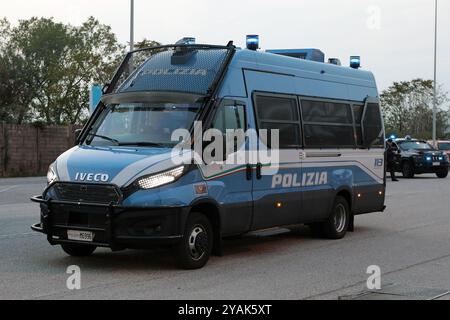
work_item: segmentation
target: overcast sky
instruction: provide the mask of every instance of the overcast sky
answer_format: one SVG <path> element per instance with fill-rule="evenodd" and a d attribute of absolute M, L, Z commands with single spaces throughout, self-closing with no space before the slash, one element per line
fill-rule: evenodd
<path fill-rule="evenodd" d="M 418 77 L 433 79 L 434 11 L 434 0 L 270 0 L 135 0 L 136 12 L 136 41 L 145 38 L 159 41 L 165 44 L 172 43 L 185 36 L 195 36 L 198 43 L 226 44 L 228 40 L 234 40 L 237 45 L 244 46 L 246 34 L 260 34 L 262 48 L 318 48 L 325 52 L 327 57 L 339 57 L 346 66 L 350 55 L 361 55 L 363 68 L 374 72 L 380 89 L 384 89 L 394 81 L 409 80 Z M 120 42 L 127 43 L 129 36 L 129 0 L 79 0 L 75 1 L 57 0 L 1 0 L 0 16 L 6 16 L 12 23 L 34 16 L 54 17 L 58 21 L 69 22 L 76 25 L 92 15 L 103 23 L 111 25 Z M 439 0 L 438 67 L 438 82 L 444 85 L 445 90 L 450 91 L 450 0 Z"/>

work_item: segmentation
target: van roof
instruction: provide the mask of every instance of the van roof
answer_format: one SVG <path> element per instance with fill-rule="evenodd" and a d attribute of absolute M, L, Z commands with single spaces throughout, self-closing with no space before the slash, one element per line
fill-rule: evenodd
<path fill-rule="evenodd" d="M 376 83 L 373 74 L 369 71 L 331 64 L 318 62 L 307 60 L 265 52 L 242 49 L 238 49 L 230 67 L 245 68 L 269 72 L 292 75 L 300 77 L 323 80 L 369 87 L 376 88 Z"/>

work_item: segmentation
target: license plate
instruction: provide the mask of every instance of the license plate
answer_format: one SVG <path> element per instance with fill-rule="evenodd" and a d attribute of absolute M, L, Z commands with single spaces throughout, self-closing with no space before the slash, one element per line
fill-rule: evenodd
<path fill-rule="evenodd" d="M 433 162 L 433 166 L 440 166 L 440 162 Z"/>
<path fill-rule="evenodd" d="M 84 231 L 80 231 L 68 230 L 67 233 L 68 239 L 70 240 L 86 242 L 93 242 L 94 238 L 94 233 L 92 232 Z"/>

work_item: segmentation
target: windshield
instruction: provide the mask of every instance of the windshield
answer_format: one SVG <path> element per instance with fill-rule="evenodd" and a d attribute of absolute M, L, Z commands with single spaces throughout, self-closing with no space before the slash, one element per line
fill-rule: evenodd
<path fill-rule="evenodd" d="M 172 141 L 172 133 L 178 129 L 190 129 L 194 121 L 201 106 L 199 103 L 143 102 L 137 103 L 126 103 L 110 104 L 99 118 L 85 141 L 86 144 L 96 146 L 143 146 L 172 147 L 176 145 L 179 141 Z"/>
<path fill-rule="evenodd" d="M 429 144 L 425 142 L 419 141 L 407 141 L 409 142 L 404 142 L 399 145 L 402 150 L 412 150 L 410 149 L 419 150 L 433 150 L 433 147 Z"/>
<path fill-rule="evenodd" d="M 450 150 L 450 142 L 446 143 L 438 143 L 438 149 L 441 150 Z"/>

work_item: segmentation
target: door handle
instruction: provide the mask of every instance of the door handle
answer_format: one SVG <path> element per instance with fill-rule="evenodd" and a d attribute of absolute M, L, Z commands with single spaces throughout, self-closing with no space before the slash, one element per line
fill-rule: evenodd
<path fill-rule="evenodd" d="M 247 164 L 246 169 L 246 176 L 247 180 L 250 180 L 248 181 L 252 180 L 252 166 L 249 164 Z"/>
<path fill-rule="evenodd" d="M 262 164 L 260 163 L 258 163 L 256 167 L 256 176 L 258 180 L 261 180 L 262 178 Z"/>
<path fill-rule="evenodd" d="M 310 153 L 306 153 L 306 158 L 313 158 L 330 157 L 341 157 L 342 155 L 342 153 L 330 152 L 308 152 Z"/>

